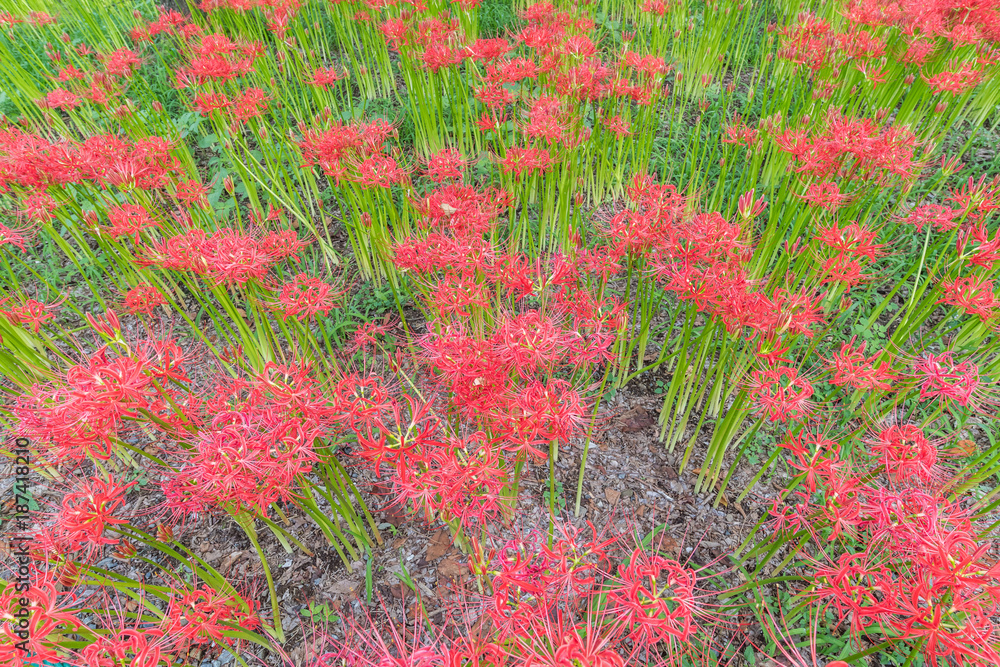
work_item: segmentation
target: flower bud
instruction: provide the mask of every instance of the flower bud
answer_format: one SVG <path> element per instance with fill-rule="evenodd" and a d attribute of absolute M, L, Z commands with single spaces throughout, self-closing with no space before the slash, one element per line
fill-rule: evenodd
<path fill-rule="evenodd" d="M 172 528 L 161 523 L 158 523 L 156 527 L 156 541 L 163 543 L 169 543 L 174 541 L 174 534 Z"/>
<path fill-rule="evenodd" d="M 112 554 L 112 557 L 118 560 L 127 560 L 135 557 L 137 553 L 136 548 L 130 542 L 123 540 Z"/>

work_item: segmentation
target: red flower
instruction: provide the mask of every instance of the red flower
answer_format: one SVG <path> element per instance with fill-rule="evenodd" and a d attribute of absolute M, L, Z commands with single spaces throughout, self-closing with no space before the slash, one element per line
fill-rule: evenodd
<path fill-rule="evenodd" d="M 338 81 L 347 77 L 348 73 L 346 70 L 342 72 L 333 67 L 321 67 L 315 69 L 311 75 L 303 81 L 308 85 L 323 88 Z"/>
<path fill-rule="evenodd" d="M 941 285 L 944 296 L 936 303 L 943 303 L 955 306 L 970 314 L 976 315 L 985 320 L 991 318 L 995 313 L 995 309 L 1000 303 L 993 291 L 993 281 L 973 276 L 968 276 L 942 280 Z"/>
<path fill-rule="evenodd" d="M 896 374 L 892 371 L 888 359 L 881 359 L 884 351 L 880 351 L 871 357 L 866 357 L 864 353 L 867 343 L 863 342 L 855 348 L 856 336 L 851 341 L 842 345 L 839 353 L 834 353 L 832 359 L 826 361 L 832 368 L 834 375 L 830 382 L 836 386 L 849 385 L 856 389 L 883 390 L 889 389 L 892 381 L 897 378 Z"/>
<path fill-rule="evenodd" d="M 522 147 L 512 147 L 507 149 L 505 157 L 501 161 L 502 170 L 506 173 L 514 173 L 517 178 L 521 178 L 525 172 L 530 173 L 536 170 L 543 172 L 548 170 L 552 163 L 551 157 L 547 149 L 537 149 Z"/>
<path fill-rule="evenodd" d="M 147 209 L 143 206 L 131 204 L 112 207 L 107 209 L 110 226 L 102 227 L 103 231 L 113 238 L 118 238 L 122 236 L 133 236 L 136 243 L 138 243 L 142 229 L 159 228 L 159 223 L 152 219 Z"/>
<path fill-rule="evenodd" d="M 42 324 L 55 318 L 51 311 L 61 303 L 45 304 L 33 299 L 28 299 L 19 306 L 13 306 L 4 310 L 0 310 L 0 315 L 6 318 L 13 325 L 26 324 L 31 325 L 34 332 L 38 333 Z M 0 305 L 4 303 L 9 299 L 2 299 Z"/>
<path fill-rule="evenodd" d="M 283 285 L 277 301 L 277 307 L 280 311 L 284 320 L 293 317 L 302 320 L 311 318 L 320 313 L 327 315 L 337 304 L 347 290 L 337 290 L 334 286 L 324 282 L 317 278 L 299 274 L 294 280 Z"/>
<path fill-rule="evenodd" d="M 163 306 L 167 303 L 164 297 L 156 287 L 148 283 L 139 283 L 137 286 L 129 290 L 125 296 L 123 306 L 130 313 L 134 315 L 140 314 L 151 315 L 157 307 Z"/>
<path fill-rule="evenodd" d="M 60 510 L 56 513 L 55 532 L 58 541 L 63 541 L 74 551 L 85 548 L 91 553 L 99 547 L 110 544 L 117 544 L 119 539 L 104 537 L 106 528 L 128 523 L 126 519 L 119 519 L 114 516 L 115 511 L 124 505 L 127 491 L 135 482 L 124 485 L 117 484 L 114 480 L 106 482 L 96 477 L 82 482 L 63 497 Z"/>
<path fill-rule="evenodd" d="M 813 394 L 812 385 L 804 378 L 799 376 L 796 369 L 788 367 L 777 367 L 763 370 L 753 370 L 748 388 L 750 396 L 754 402 L 756 412 L 772 421 L 785 421 L 804 418 L 811 408 L 810 398 Z"/>
<path fill-rule="evenodd" d="M 913 367 L 914 377 L 918 380 L 920 388 L 920 400 L 937 398 L 943 403 L 947 400 L 952 400 L 963 406 L 968 405 L 973 399 L 975 393 L 980 386 L 979 369 L 972 361 L 954 362 L 954 352 L 946 351 L 939 355 L 927 354 L 917 359 Z"/>

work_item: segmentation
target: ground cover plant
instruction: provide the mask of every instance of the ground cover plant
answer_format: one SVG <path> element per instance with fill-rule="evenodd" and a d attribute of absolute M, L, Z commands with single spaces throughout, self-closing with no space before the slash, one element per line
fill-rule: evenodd
<path fill-rule="evenodd" d="M 236 664 L 425 666 L 1000 665 L 1000 553 L 998 549 L 1000 245 L 1000 156 L 996 148 L 1000 85 L 1000 4 L 989 0 L 675 0 L 548 2 L 489 0 L 206 0 L 183 3 L 11 0 L 0 9 L 0 411 L 10 472 L 1 483 L 0 654 L 3 664 L 96 667 Z M 670 521 L 686 505 L 729 526 Z M 615 481 L 637 476 L 661 490 L 641 495 Z M 418 569 L 441 556 L 436 591 Z M 420 562 L 403 552 L 431 540 Z M 640 436 L 655 446 L 638 456 Z"/>

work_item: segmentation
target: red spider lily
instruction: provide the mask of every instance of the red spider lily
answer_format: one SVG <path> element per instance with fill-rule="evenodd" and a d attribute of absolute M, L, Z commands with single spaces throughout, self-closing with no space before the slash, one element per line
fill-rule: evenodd
<path fill-rule="evenodd" d="M 233 101 L 228 98 L 224 93 L 199 93 L 194 97 L 193 104 L 196 111 L 205 116 L 209 116 L 214 111 L 224 110 L 228 109 L 233 105 Z"/>
<path fill-rule="evenodd" d="M 191 447 L 175 452 L 185 463 L 162 484 L 170 508 L 182 513 L 190 513 L 218 507 L 229 509 L 251 508 L 264 513 L 273 502 L 294 497 L 295 477 L 308 473 L 317 458 L 313 443 L 335 425 L 335 416 L 315 381 L 308 374 L 308 368 L 300 365 L 282 366 L 271 363 L 249 381 L 220 378 L 215 397 L 205 403 L 206 414 L 213 415 L 210 424 L 188 437 Z"/>
<path fill-rule="evenodd" d="M 147 283 L 139 283 L 137 286 L 129 290 L 125 295 L 123 303 L 125 310 L 131 314 L 136 315 L 140 314 L 151 315 L 157 307 L 164 306 L 168 303 L 162 294 L 154 285 Z"/>
<path fill-rule="evenodd" d="M 252 118 L 262 116 L 268 110 L 268 103 L 271 99 L 262 89 L 254 87 L 249 88 L 234 96 L 231 103 L 231 110 L 233 118 L 236 122 L 241 124 Z"/>
<path fill-rule="evenodd" d="M 0 223 L 0 247 L 7 245 L 12 245 L 18 247 L 22 252 L 26 252 L 26 244 L 34 237 L 34 230 L 32 227 L 16 228 L 12 228 Z"/>
<path fill-rule="evenodd" d="M 995 309 L 1000 303 L 993 291 L 993 281 L 971 276 L 953 278 L 942 281 L 941 286 L 944 296 L 936 303 L 943 303 L 956 306 L 969 314 L 978 316 L 984 320 L 990 319 L 995 313 Z"/>
<path fill-rule="evenodd" d="M 793 62 L 797 65 L 804 65 L 815 73 L 822 69 L 827 63 L 834 44 L 833 35 L 828 22 L 817 19 L 813 14 L 801 14 L 798 18 L 798 22 L 782 29 L 781 34 L 782 38 L 777 57 Z"/>
<path fill-rule="evenodd" d="M 74 80 L 81 80 L 86 78 L 86 73 L 77 69 L 74 65 L 70 64 L 70 65 L 60 70 L 56 80 L 62 82 L 66 82 Z"/>
<path fill-rule="evenodd" d="M 63 635 L 74 632 L 85 625 L 71 609 L 75 602 L 75 595 L 70 591 L 60 591 L 52 571 L 38 570 L 31 566 L 31 586 L 25 591 L 16 590 L 16 580 L 12 577 L 5 577 L 8 582 L 0 593 L 0 661 L 12 667 L 35 667 L 42 661 L 60 662 L 68 657 L 62 647 Z"/>
<path fill-rule="evenodd" d="M 376 187 L 388 188 L 392 185 L 402 183 L 407 175 L 407 171 L 399 166 L 393 158 L 381 155 L 374 155 L 359 162 L 355 167 L 356 172 L 351 179 L 366 189 Z"/>
<path fill-rule="evenodd" d="M 471 315 L 470 307 L 485 308 L 489 306 L 489 295 L 485 285 L 479 283 L 471 272 L 464 271 L 460 273 L 448 272 L 439 283 L 433 298 L 434 304 L 439 313 L 467 317 Z"/>
<path fill-rule="evenodd" d="M 864 257 L 873 260 L 882 254 L 883 245 L 872 243 L 879 232 L 868 230 L 854 222 L 842 228 L 838 226 L 838 222 L 834 221 L 830 227 L 821 227 L 819 233 L 816 238 L 825 245 L 835 250 L 840 254 L 848 254 L 858 257 Z"/>
<path fill-rule="evenodd" d="M 124 420 L 137 417 L 141 410 L 160 411 L 161 391 L 154 386 L 154 380 L 164 384 L 188 381 L 183 369 L 184 358 L 174 341 L 150 339 L 138 342 L 133 356 L 108 359 L 107 350 L 103 348 L 89 358 L 86 363 L 70 368 L 58 384 L 33 386 L 19 398 L 13 409 L 20 431 L 40 443 L 45 443 L 48 452 L 55 460 L 93 458 L 105 460 L 110 457 Z"/>
<path fill-rule="evenodd" d="M 724 125 L 723 128 L 725 135 L 722 139 L 723 143 L 743 145 L 749 150 L 753 150 L 757 145 L 759 141 L 759 131 L 746 125 L 740 115 L 735 117 L 733 124 Z"/>
<path fill-rule="evenodd" d="M 505 106 L 514 103 L 514 95 L 499 82 L 488 81 L 474 91 L 476 99 L 478 100 L 489 109 L 494 117 L 498 112 L 502 114 Z M 496 120 L 484 118 L 490 128 L 496 127 Z"/>
<path fill-rule="evenodd" d="M 109 184 L 125 190 L 134 189 L 147 190 L 164 188 L 172 176 L 179 171 L 180 163 L 170 154 L 171 144 L 162 138 L 153 136 L 138 140 L 133 144 L 109 135 L 100 135 L 87 138 L 78 149 L 82 175 L 97 182 L 105 187 Z"/>
<path fill-rule="evenodd" d="M 519 179 L 526 173 L 530 174 L 534 171 L 544 172 L 548 170 L 553 162 L 548 150 L 523 147 L 512 147 L 507 149 L 505 157 L 500 162 L 504 173 L 512 173 Z"/>
<path fill-rule="evenodd" d="M 174 593 L 170 598 L 167 610 L 159 629 L 164 635 L 172 638 L 180 647 L 211 642 L 226 643 L 232 646 L 233 640 L 222 633 L 238 629 L 252 630 L 260 626 L 255 606 L 238 595 L 225 595 L 204 583 L 201 587 Z"/>
<path fill-rule="evenodd" d="M 67 458 L 76 459 L 94 458 L 100 460 L 106 460 L 110 458 L 117 433 L 118 422 L 114 414 L 101 405 L 91 406 L 76 399 L 64 388 L 45 387 L 40 385 L 31 388 L 19 398 L 12 412 L 19 422 L 20 432 L 38 442 L 50 444 L 52 457 L 57 461 Z"/>
<path fill-rule="evenodd" d="M 810 398 L 814 393 L 811 383 L 799 375 L 796 369 L 788 367 L 777 367 L 769 369 L 752 371 L 748 392 L 755 404 L 755 411 L 773 421 L 786 421 L 804 418 L 811 409 Z"/>
<path fill-rule="evenodd" d="M 536 372 L 541 371 L 551 372 L 565 356 L 575 337 L 569 332 L 563 330 L 550 318 L 541 315 L 538 311 L 532 310 L 517 316 L 503 318 L 495 334 L 496 348 L 500 360 L 507 364 L 509 368 L 527 378 L 533 377 Z"/>
<path fill-rule="evenodd" d="M 898 377 L 892 370 L 888 359 L 883 358 L 883 350 L 870 357 L 864 355 L 867 343 L 863 342 L 855 348 L 856 336 L 851 341 L 842 345 L 839 353 L 834 353 L 832 359 L 825 361 L 830 365 L 834 375 L 830 382 L 837 386 L 848 385 L 856 389 L 885 390 L 890 388 L 892 382 Z"/>
<path fill-rule="evenodd" d="M 347 289 L 340 289 L 317 278 L 300 274 L 293 280 L 283 285 L 280 294 L 277 299 L 276 307 L 281 313 L 283 319 L 287 321 L 290 316 L 302 320 L 311 318 L 320 313 L 327 315 L 332 308 L 337 306 Z"/>
<path fill-rule="evenodd" d="M 388 391 L 377 377 L 363 378 L 356 374 L 351 374 L 344 377 L 336 386 L 334 392 L 334 404 L 331 416 L 337 426 L 349 428 L 362 435 L 371 434 L 378 429 L 381 415 L 392 407 Z"/>
<path fill-rule="evenodd" d="M 53 212 L 60 206 L 51 195 L 43 191 L 36 191 L 23 198 L 20 202 L 19 210 L 17 212 L 18 221 L 27 221 L 33 225 L 47 223 L 54 217 Z"/>
<path fill-rule="evenodd" d="M 687 642 L 697 629 L 696 616 L 698 609 L 696 588 L 697 578 L 695 573 L 676 562 L 647 552 L 643 549 L 637 549 L 632 552 L 628 565 L 621 568 L 618 575 L 620 580 L 609 593 L 609 600 L 619 616 L 628 626 L 631 638 L 642 646 L 650 646 L 660 641 Z"/>
<path fill-rule="evenodd" d="M 579 393 L 566 380 L 550 379 L 545 385 L 535 380 L 517 393 L 509 409 L 509 413 L 496 416 L 503 422 L 507 443 L 504 447 L 510 450 L 525 451 L 540 459 L 547 458 L 547 453 L 537 447 L 556 441 L 569 443 L 583 420 L 584 411 Z"/>
<path fill-rule="evenodd" d="M 873 120 L 845 118 L 831 112 L 826 120 L 827 129 L 808 138 L 789 130 L 775 138 L 780 149 L 792 154 L 798 163 L 797 172 L 809 174 L 821 180 L 840 175 L 852 179 L 867 178 L 884 179 L 891 175 L 907 179 L 914 176 L 919 165 L 914 159 L 916 136 L 906 128 L 891 127 L 885 131 L 881 130 Z"/>
<path fill-rule="evenodd" d="M 139 66 L 141 62 L 137 54 L 127 49 L 119 49 L 100 57 L 104 64 L 105 70 L 109 75 L 115 76 L 119 76 L 127 78 L 131 76 Z"/>
<path fill-rule="evenodd" d="M 959 252 L 968 257 L 968 266 L 973 267 L 981 267 L 988 270 L 992 269 L 993 265 L 1000 261 L 1000 229 L 995 233 L 993 238 L 989 239 L 989 232 L 982 220 L 971 225 L 967 230 L 960 232 L 957 244 Z M 967 252 L 971 243 L 976 245 L 974 252 Z M 978 208 L 983 208 L 981 203 Z"/>
<path fill-rule="evenodd" d="M 835 608 L 843 621 L 849 618 L 852 636 L 870 636 L 877 631 L 907 643 L 925 639 L 924 652 L 930 664 L 945 656 L 973 664 L 993 658 L 989 637 L 993 630 L 984 617 L 995 609 L 1000 594 L 995 582 L 1000 573 L 995 563 L 982 560 L 990 547 L 980 543 L 971 511 L 961 502 L 945 498 L 947 479 L 937 461 L 937 448 L 916 425 L 897 424 L 884 427 L 867 440 L 873 459 L 866 465 L 862 456 L 840 462 L 831 449 L 829 465 L 814 467 L 816 475 L 823 498 L 813 504 L 813 493 L 795 492 L 802 501 L 793 509 L 775 507 L 779 523 L 791 516 L 790 529 L 807 528 L 815 539 L 829 529 L 829 539 L 849 540 L 848 552 L 812 563 L 810 577 L 817 581 L 808 596 Z M 790 447 L 800 459 L 813 448 L 793 443 Z"/>
<path fill-rule="evenodd" d="M 421 623 L 416 625 L 412 632 L 405 627 L 400 628 L 391 619 L 385 624 L 378 624 L 365 610 L 363 624 L 359 625 L 354 619 L 345 619 L 344 626 L 345 631 L 343 639 L 327 637 L 325 642 L 330 650 L 319 655 L 320 664 L 351 665 L 357 667 L 457 667 L 463 664 L 464 651 L 460 645 L 465 638 L 456 637 L 451 646 L 443 634 Z M 473 657 L 472 665 L 487 664 L 475 662 L 480 657 L 477 652 Z M 381 625 L 379 632 L 372 630 Z M 384 608 L 385 602 L 380 599 L 380 603 Z M 469 644 L 479 643 L 472 640 Z"/>
<path fill-rule="evenodd" d="M 818 482 L 822 480 L 828 480 L 839 463 L 839 443 L 822 435 L 808 431 L 803 431 L 796 435 L 791 435 L 778 446 L 787 449 L 796 457 L 797 461 L 789 461 L 789 465 L 804 474 L 803 480 L 810 494 L 816 491 Z"/>
<path fill-rule="evenodd" d="M 64 89 L 58 88 L 51 91 L 43 98 L 37 101 L 38 107 L 49 109 L 65 109 L 69 110 L 74 109 L 82 103 L 81 99 L 76 95 Z"/>
<path fill-rule="evenodd" d="M 175 188 L 175 195 L 180 202 L 186 206 L 198 205 L 207 206 L 207 195 L 210 189 L 195 180 L 183 180 L 177 182 Z"/>
<path fill-rule="evenodd" d="M 126 205 L 111 207 L 106 210 L 111 225 L 100 229 L 113 238 L 118 238 L 124 236 L 133 236 L 136 243 L 139 242 L 141 230 L 159 227 L 159 223 L 152 218 L 146 208 L 140 205 L 126 204 Z"/>
<path fill-rule="evenodd" d="M 507 40 L 499 38 L 492 39 L 478 39 L 472 44 L 465 47 L 467 56 L 475 61 L 484 62 L 489 62 L 499 59 L 512 50 L 512 47 Z"/>
<path fill-rule="evenodd" d="M 463 179 L 462 168 L 467 165 L 460 152 L 454 149 L 443 149 L 430 157 L 426 174 L 434 182 L 440 184 L 447 180 L 451 180 L 457 183 L 461 183 Z"/>
<path fill-rule="evenodd" d="M 912 477 L 928 483 L 935 475 L 938 456 L 937 446 L 928 440 L 921 429 L 913 425 L 895 425 L 884 429 L 868 441 L 869 450 L 872 455 L 881 458 L 882 465 L 889 476 L 903 484 Z"/>
<path fill-rule="evenodd" d="M 946 206 L 935 204 L 928 204 L 914 208 L 905 216 L 896 217 L 899 221 L 914 225 L 919 233 L 925 225 L 929 225 L 938 231 L 949 231 L 957 227 L 962 211 Z"/>
<path fill-rule="evenodd" d="M 980 386 L 979 369 L 973 361 L 955 362 L 953 352 L 947 351 L 938 355 L 926 354 L 917 359 L 913 366 L 913 377 L 918 381 L 920 389 L 920 400 L 938 398 L 941 403 L 951 400 L 962 406 L 968 406 Z"/>
<path fill-rule="evenodd" d="M 625 667 L 625 660 L 613 649 L 617 641 L 616 633 L 600 627 L 599 622 L 573 624 L 565 611 L 555 610 L 555 621 L 542 614 L 534 623 L 535 631 L 517 642 L 518 663 L 528 667 L 573 667 L 577 665 L 587 665 L 591 667 Z M 618 628 L 618 624 L 612 623 L 611 628 Z"/>
<path fill-rule="evenodd" d="M 923 78 L 936 94 L 942 92 L 948 92 L 955 96 L 961 95 L 978 85 L 982 81 L 983 73 L 982 69 L 975 69 L 973 63 L 965 62 L 955 71 L 943 71 L 933 76 Z"/>
<path fill-rule="evenodd" d="M 630 122 L 624 119 L 619 115 L 614 115 L 603 118 L 602 122 L 607 129 L 619 139 L 632 134 L 630 130 L 631 126 Z"/>
<path fill-rule="evenodd" d="M 308 85 L 323 88 L 347 77 L 349 73 L 345 70 L 340 72 L 334 67 L 320 67 L 315 69 L 309 77 L 303 81 Z"/>
<path fill-rule="evenodd" d="M 21 305 L 0 309 L 0 315 L 14 325 L 26 324 L 30 325 L 35 333 L 39 333 L 41 326 L 48 321 L 54 319 L 53 309 L 60 305 L 61 301 L 56 303 L 46 304 L 33 299 L 26 299 Z M 0 304 L 1 305 L 10 299 L 1 299 Z"/>
<path fill-rule="evenodd" d="M 509 483 L 506 465 L 500 462 L 499 453 L 487 444 L 485 433 L 477 432 L 464 441 L 451 441 L 427 452 L 429 440 L 421 443 L 423 462 L 416 464 L 417 457 L 406 457 L 400 460 L 394 482 L 397 504 L 413 502 L 414 506 L 445 520 L 457 520 L 462 527 L 483 526 L 500 515 L 502 504 L 501 490 Z"/>
<path fill-rule="evenodd" d="M 221 228 L 208 238 L 202 230 L 192 230 L 185 234 L 164 239 L 149 245 L 139 245 L 137 263 L 143 266 L 153 265 L 168 269 L 189 271 L 206 276 L 219 283 L 243 285 L 252 280 L 262 282 L 273 265 L 287 258 L 297 259 L 297 252 L 309 243 L 299 240 L 296 233 L 291 230 L 269 232 L 261 238 L 253 234 L 243 234 L 231 228 Z"/>
<path fill-rule="evenodd" d="M 113 514 L 125 503 L 127 490 L 136 483 L 121 485 L 112 480 L 107 481 L 91 477 L 89 481 L 82 481 L 71 491 L 63 497 L 61 507 L 55 516 L 54 529 L 57 541 L 64 543 L 72 550 L 86 549 L 89 554 L 93 554 L 100 546 L 118 543 L 118 539 L 105 537 L 105 531 L 113 526 L 127 523 L 127 520 L 116 518 Z"/>
<path fill-rule="evenodd" d="M 116 667 L 127 662 L 131 667 L 157 667 L 161 662 L 162 657 L 169 647 L 169 641 L 146 628 L 118 630 L 109 635 L 100 635 L 91 643 L 86 645 L 79 653 L 83 663 L 82 667 Z"/>
<path fill-rule="evenodd" d="M 10 11 L 4 11 L 0 13 L 0 26 L 4 26 L 8 28 L 8 29 L 12 29 L 15 25 L 23 22 L 23 20 L 15 17 Z"/>
<path fill-rule="evenodd" d="M 376 348 L 379 343 L 375 336 L 384 336 L 388 333 L 389 325 L 377 325 L 371 322 L 367 322 L 359 326 L 355 331 L 352 337 L 353 347 L 359 350 L 368 350 Z"/>

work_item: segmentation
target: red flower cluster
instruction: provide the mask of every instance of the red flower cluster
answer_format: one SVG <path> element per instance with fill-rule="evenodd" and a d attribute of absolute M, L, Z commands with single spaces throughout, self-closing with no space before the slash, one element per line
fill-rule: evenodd
<path fill-rule="evenodd" d="M 203 402 L 204 426 L 189 438 L 188 447 L 177 447 L 173 454 L 180 462 L 162 485 L 169 507 L 184 514 L 222 508 L 233 511 L 249 508 L 264 514 L 272 503 L 294 497 L 296 477 L 308 473 L 317 458 L 314 442 L 330 432 L 337 420 L 319 384 L 309 376 L 306 366 L 280 366 L 270 362 L 262 372 L 247 379 L 224 377 L 219 379 L 212 398 Z"/>
<path fill-rule="evenodd" d="M 705 603 L 710 594 L 707 575 L 661 554 L 655 539 L 651 546 L 627 545 L 625 536 L 607 537 L 589 524 L 581 529 L 558 523 L 554 537 L 547 541 L 539 533 L 521 533 L 487 550 L 475 545 L 472 566 L 487 573 L 487 592 L 476 594 L 462 590 L 457 601 L 449 603 L 446 627 L 439 633 L 394 634 L 388 643 L 379 633 L 350 621 L 346 638 L 333 641 L 321 658 L 366 667 L 389 664 L 475 664 L 540 666 L 547 665 L 587 665 L 591 667 L 623 667 L 627 665 L 673 665 L 699 652 L 692 639 L 695 632 L 720 625 L 720 621 Z M 474 624 L 468 613 L 474 608 L 482 617 Z M 465 627 L 453 623 L 452 618 L 464 618 Z"/>
<path fill-rule="evenodd" d="M 186 382 L 184 356 L 176 343 L 168 339 L 147 339 L 138 343 L 131 356 L 111 356 L 105 347 L 87 358 L 86 363 L 72 367 L 55 382 L 45 385 L 37 385 L 19 397 L 11 410 L 19 424 L 19 432 L 40 445 L 44 456 L 55 463 L 68 459 L 79 461 L 88 457 L 106 461 L 129 428 L 127 420 L 142 414 L 162 415 L 158 418 L 168 426 L 175 411 L 171 405 L 185 404 L 181 397 L 167 397 L 164 393 L 172 382 Z M 149 423 L 160 427 L 155 419 Z"/>
<path fill-rule="evenodd" d="M 918 175 L 922 165 L 914 158 L 918 139 L 908 128 L 891 126 L 882 130 L 872 119 L 855 119 L 841 116 L 835 108 L 828 113 L 823 131 L 810 133 L 789 129 L 775 137 L 777 146 L 794 157 L 797 165 L 796 170 L 822 180 L 838 177 L 852 180 L 861 179 L 888 182 L 892 176 L 908 180 Z"/>
<path fill-rule="evenodd" d="M 234 41 L 220 33 L 193 36 L 190 45 L 192 56 L 187 67 L 176 69 L 175 74 L 178 88 L 187 88 L 201 85 L 213 81 L 225 82 L 245 75 L 253 71 L 254 62 L 264 54 L 265 48 L 262 42 L 251 42 L 240 40 Z"/>
<path fill-rule="evenodd" d="M 298 144 L 302 151 L 305 166 L 319 165 L 339 186 L 344 179 L 356 183 L 365 188 L 386 187 L 404 180 L 407 174 L 386 151 L 386 141 L 397 133 L 393 125 L 381 119 L 376 119 L 370 122 L 359 121 L 348 125 L 335 124 L 326 129 L 315 129 L 301 128 L 304 137 Z"/>
<path fill-rule="evenodd" d="M 137 263 L 141 266 L 153 266 L 176 271 L 188 271 L 222 284 L 244 285 L 251 280 L 261 282 L 276 263 L 291 258 L 297 260 L 297 252 L 309 242 L 300 241 L 293 230 L 274 231 L 263 234 L 244 234 L 230 228 L 222 228 L 209 236 L 201 229 L 193 229 L 183 234 L 163 239 L 150 244 L 137 246 Z"/>
<path fill-rule="evenodd" d="M 910 423 L 884 425 L 867 440 L 869 459 L 857 452 L 849 459 L 840 457 L 840 443 L 804 431 L 784 445 L 796 456 L 792 465 L 805 473 L 806 491 L 796 491 L 794 507 L 775 503 L 773 524 L 779 531 L 807 530 L 818 543 L 839 539 L 845 550 L 839 557 L 824 547 L 820 560 L 813 561 L 810 578 L 817 582 L 805 592 L 809 598 L 833 608 L 855 637 L 880 633 L 897 640 L 921 645 L 928 663 L 995 664 L 1000 658 L 995 648 L 996 634 L 992 619 L 1000 603 L 1000 566 L 986 555 L 991 545 L 983 540 L 971 511 L 962 502 L 949 499 L 950 477 L 939 463 L 939 443 L 928 439 L 922 429 Z"/>

